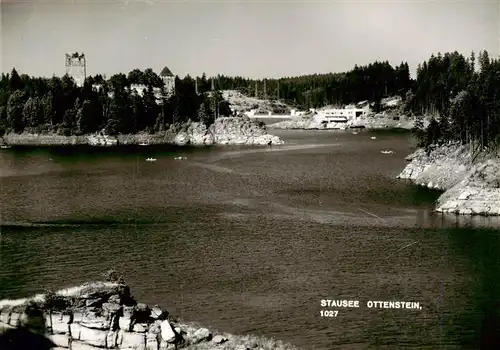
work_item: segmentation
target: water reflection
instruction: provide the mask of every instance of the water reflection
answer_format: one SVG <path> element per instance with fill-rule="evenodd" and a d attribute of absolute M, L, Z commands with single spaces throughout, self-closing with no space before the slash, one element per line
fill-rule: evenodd
<path fill-rule="evenodd" d="M 430 211 L 422 211 L 418 218 L 417 223 L 420 227 L 425 227 L 434 229 L 441 228 L 464 228 L 468 229 L 487 228 L 493 228 L 500 229 L 500 216 L 480 216 L 476 215 L 472 216 L 468 215 L 459 215 L 447 213 L 441 213 Z"/>

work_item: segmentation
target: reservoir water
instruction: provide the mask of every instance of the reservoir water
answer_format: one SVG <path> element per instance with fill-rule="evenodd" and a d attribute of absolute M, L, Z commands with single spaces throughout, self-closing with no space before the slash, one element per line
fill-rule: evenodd
<path fill-rule="evenodd" d="M 57 289 L 100 278 L 101 271 L 111 268 L 121 272 L 137 300 L 159 305 L 186 321 L 195 321 L 215 330 L 239 334 L 252 333 L 284 340 L 305 349 L 349 349 L 413 347 L 435 349 L 499 348 L 500 306 L 500 224 L 498 219 L 445 216 L 432 214 L 433 202 L 440 194 L 394 178 L 406 165 L 405 157 L 414 150 L 414 142 L 408 133 L 329 131 L 272 130 L 286 145 L 260 148 L 239 146 L 200 148 L 145 147 L 104 149 L 83 149 L 13 148 L 0 151 L 1 181 L 0 298 L 19 298 L 48 289 Z M 368 301 L 417 301 L 422 309 L 387 309 L 366 307 Z M 320 307 L 321 299 L 359 300 L 360 308 Z M 338 310 L 337 317 L 320 317 L 320 310 Z M 393 154 L 382 154 L 381 150 L 393 150 Z M 145 162 L 148 157 L 156 158 L 157 162 Z"/>

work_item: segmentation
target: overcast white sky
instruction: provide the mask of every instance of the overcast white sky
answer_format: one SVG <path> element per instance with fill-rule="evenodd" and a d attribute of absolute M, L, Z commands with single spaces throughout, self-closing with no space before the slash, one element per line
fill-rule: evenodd
<path fill-rule="evenodd" d="M 377 0 L 353 1 L 245 1 L 227 0 L 223 1 L 118 0 L 1 0 L 2 71 L 7 72 L 15 66 L 19 72 L 34 75 L 61 75 L 65 74 L 64 57 L 65 52 L 84 52 L 87 57 L 88 74 L 102 73 L 106 75 L 151 67 L 158 73 L 166 64 L 176 75 L 222 74 L 261 78 L 344 71 L 376 60 L 387 60 L 394 65 L 406 60 L 414 72 L 417 63 L 425 60 L 433 53 L 456 50 L 467 55 L 472 51 L 487 49 L 492 57 L 499 55 L 500 22 L 499 1 L 431 1 L 415 0 L 381 1 Z"/>

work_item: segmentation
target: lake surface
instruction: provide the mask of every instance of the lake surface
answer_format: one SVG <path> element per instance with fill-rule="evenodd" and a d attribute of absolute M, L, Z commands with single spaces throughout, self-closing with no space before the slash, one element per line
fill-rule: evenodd
<path fill-rule="evenodd" d="M 433 349 L 470 349 L 499 347 L 500 305 L 500 225 L 498 219 L 475 218 L 435 215 L 430 212 L 439 192 L 418 188 L 395 178 L 406 164 L 405 157 L 415 149 L 410 134 L 379 132 L 272 130 L 288 143 L 272 147 L 150 148 L 146 147 L 111 149 L 5 149 L 0 152 L 1 178 L 0 298 L 24 297 L 48 288 L 61 288 L 100 278 L 101 272 L 112 267 L 122 273 L 138 301 L 160 305 L 186 321 L 195 321 L 214 329 L 237 334 L 252 333 L 277 338 L 307 349 L 351 349 L 415 347 Z M 337 318 L 320 318 L 321 299 L 359 299 L 360 309 L 327 308 L 339 311 Z M 366 301 L 400 300 L 420 302 L 421 310 L 366 308 Z M 394 154 L 380 154 L 383 149 L 394 150 Z M 145 162 L 146 157 L 158 158 L 156 162 Z M 173 159 L 181 154 L 186 160 Z"/>

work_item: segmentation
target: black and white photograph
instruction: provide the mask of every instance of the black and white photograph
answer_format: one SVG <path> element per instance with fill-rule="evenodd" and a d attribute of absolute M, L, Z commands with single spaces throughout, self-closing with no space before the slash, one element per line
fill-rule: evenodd
<path fill-rule="evenodd" d="M 0 0 L 0 323 L 0 350 L 189 350 L 500 349 L 500 0 Z"/>

